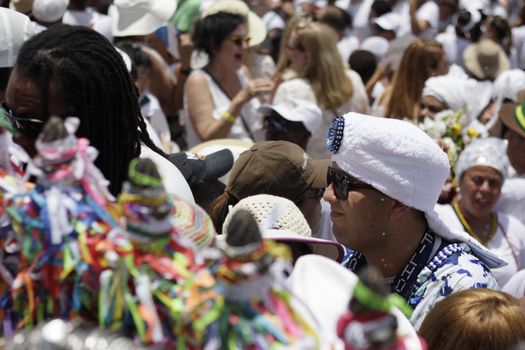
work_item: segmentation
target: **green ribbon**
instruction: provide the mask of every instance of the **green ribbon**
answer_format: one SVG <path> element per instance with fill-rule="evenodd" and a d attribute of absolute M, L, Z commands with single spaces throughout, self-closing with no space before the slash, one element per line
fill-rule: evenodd
<path fill-rule="evenodd" d="M 391 308 L 394 306 L 398 308 L 409 318 L 412 314 L 413 310 L 408 306 L 403 298 L 396 294 L 392 294 L 385 298 L 384 298 L 377 294 L 367 287 L 359 280 L 354 288 L 353 297 L 363 304 L 375 310 L 379 311 L 390 312 Z"/>

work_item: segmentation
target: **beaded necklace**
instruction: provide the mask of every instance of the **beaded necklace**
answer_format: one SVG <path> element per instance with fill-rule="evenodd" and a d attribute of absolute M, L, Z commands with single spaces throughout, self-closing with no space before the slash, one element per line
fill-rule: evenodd
<path fill-rule="evenodd" d="M 455 213 L 460 221 L 466 232 L 470 234 L 473 237 L 484 245 L 486 245 L 494 236 L 497 230 L 497 216 L 495 213 L 491 213 L 491 227 L 488 235 L 486 239 L 484 239 L 476 234 L 464 216 L 459 207 L 459 204 L 457 200 L 454 200 L 452 204 Z"/>

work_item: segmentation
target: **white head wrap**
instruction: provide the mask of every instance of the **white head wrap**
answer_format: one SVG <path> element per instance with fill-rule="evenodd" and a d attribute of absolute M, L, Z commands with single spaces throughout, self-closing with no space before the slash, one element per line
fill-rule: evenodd
<path fill-rule="evenodd" d="M 507 150 L 507 142 L 502 139 L 491 137 L 474 140 L 463 150 L 458 159 L 456 166 L 456 180 L 458 184 L 462 174 L 469 169 L 476 166 L 485 166 L 493 168 L 499 172 L 505 180 L 506 175 L 507 176 L 509 164 L 508 158 L 506 154 Z"/>
<path fill-rule="evenodd" d="M 499 266 L 503 262 L 465 232 L 452 230 L 438 218 L 434 208 L 450 170 L 448 157 L 432 139 L 415 125 L 401 120 L 373 117 L 356 113 L 348 113 L 343 117 L 344 123 L 342 130 L 340 142 L 330 142 L 333 154 L 332 158 L 342 170 L 371 185 L 376 189 L 410 207 L 424 212 L 430 229 L 440 236 L 448 240 L 465 242 L 490 266 Z M 333 124 L 330 132 L 337 130 L 336 125 L 342 126 L 340 122 Z"/>
<path fill-rule="evenodd" d="M 518 102 L 518 93 L 523 90 L 525 90 L 525 72 L 520 69 L 511 69 L 503 72 L 498 76 L 494 82 L 493 87 L 493 98 L 497 99 L 500 98 L 505 99 L 509 99 L 515 102 Z"/>
<path fill-rule="evenodd" d="M 442 102 L 446 104 L 448 108 L 455 111 L 465 107 L 465 115 L 462 121 L 463 126 L 469 125 L 489 103 L 491 98 L 492 87 L 490 83 L 484 82 L 479 82 L 472 79 L 465 79 L 455 76 L 449 74 L 430 78 L 426 80 L 422 95 L 422 97 L 429 96 L 433 96 Z"/>

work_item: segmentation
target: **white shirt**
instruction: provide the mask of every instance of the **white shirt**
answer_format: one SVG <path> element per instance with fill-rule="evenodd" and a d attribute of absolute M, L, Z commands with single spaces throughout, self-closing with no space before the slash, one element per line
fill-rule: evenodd
<path fill-rule="evenodd" d="M 427 1 L 417 9 L 416 14 L 417 20 L 423 20 L 429 22 L 429 27 L 419 34 L 418 37 L 425 39 L 430 39 L 435 37 L 438 32 L 439 26 L 439 6 L 433 1 Z M 401 19 L 401 24 L 399 32 L 397 33 L 399 37 L 412 32 L 410 16 L 410 7 L 407 1 L 400 1 L 394 6 L 393 11 L 399 15 Z"/>
<path fill-rule="evenodd" d="M 141 151 L 140 158 L 148 158 L 154 161 L 163 180 L 164 187 L 168 193 L 174 195 L 188 203 L 195 204 L 194 198 L 190 188 L 184 177 L 178 168 L 168 160 L 144 145 L 141 145 Z"/>
<path fill-rule="evenodd" d="M 514 276 L 512 276 L 506 284 L 502 287 L 502 291 L 507 293 L 517 298 L 521 298 L 525 296 L 525 269 L 517 272 Z"/>
<path fill-rule="evenodd" d="M 435 39 L 443 45 L 444 50 L 447 55 L 449 63 L 453 63 L 465 69 L 465 66 L 463 60 L 463 53 L 465 49 L 471 43 L 469 40 L 457 36 L 454 26 L 450 25 L 445 32 L 438 34 Z"/>
<path fill-rule="evenodd" d="M 228 138 L 238 139 L 252 141 L 242 121 L 241 116 L 243 118 L 253 135 L 262 129 L 262 119 L 257 109 L 260 105 L 258 98 L 253 98 L 244 104 L 241 110 L 241 115 L 236 120 L 229 132 Z M 223 113 L 227 110 L 231 103 L 230 99 L 207 73 L 203 70 L 198 69 L 190 74 L 200 74 L 206 78 L 213 100 L 213 118 L 218 119 L 222 118 Z M 188 108 L 187 93 L 185 90 L 184 97 L 184 109 L 181 114 L 181 118 L 186 128 L 187 135 L 188 149 L 202 142 L 196 132 L 190 119 Z M 248 85 L 248 80 L 241 69 L 236 72 L 242 88 Z"/>
<path fill-rule="evenodd" d="M 347 67 L 348 63 L 350 56 L 355 50 L 359 48 L 359 41 L 356 36 L 350 35 L 342 38 L 337 44 L 337 48 L 340 54 L 345 65 Z"/>
<path fill-rule="evenodd" d="M 502 212 L 508 215 L 511 215 L 520 221 L 525 225 L 525 176 L 517 178 L 506 179 L 503 185 L 500 198 L 495 208 L 498 212 Z"/>
<path fill-rule="evenodd" d="M 372 4 L 375 0 L 363 0 L 356 4 L 352 4 L 350 0 L 337 0 L 335 5 L 346 10 L 352 17 L 353 34 L 354 34 L 360 42 L 370 35 L 369 20 L 370 13 Z"/>
<path fill-rule="evenodd" d="M 512 39 L 513 45 L 517 52 L 518 68 L 523 69 L 525 68 L 525 26 L 519 26 L 521 27 L 512 28 Z"/>
<path fill-rule="evenodd" d="M 438 32 L 439 28 L 439 8 L 437 4 L 433 1 L 426 1 L 416 12 L 416 18 L 419 20 L 423 20 L 429 22 L 429 27 L 419 34 L 418 36 L 423 39 L 431 39 L 435 37 Z"/>
<path fill-rule="evenodd" d="M 498 226 L 495 235 L 486 245 L 489 250 L 505 261 L 508 265 L 499 268 L 491 269 L 500 286 L 505 285 L 510 278 L 518 271 L 525 267 L 525 226 L 515 218 L 502 213 L 497 213 Z M 451 205 L 437 205 L 435 209 L 442 220 L 446 224 L 451 228 L 463 230 L 464 228 Z"/>

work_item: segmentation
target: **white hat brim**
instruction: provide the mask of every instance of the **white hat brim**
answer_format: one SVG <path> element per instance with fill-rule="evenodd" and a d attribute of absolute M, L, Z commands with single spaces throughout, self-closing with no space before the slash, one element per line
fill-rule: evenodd
<path fill-rule="evenodd" d="M 149 11 L 136 19 L 121 17 L 121 13 L 116 5 L 111 5 L 108 12 L 112 19 L 112 34 L 117 37 L 145 35 L 153 33 L 159 28 L 166 24 L 174 13 L 177 7 L 177 4 L 176 0 L 153 0 L 153 5 Z"/>

